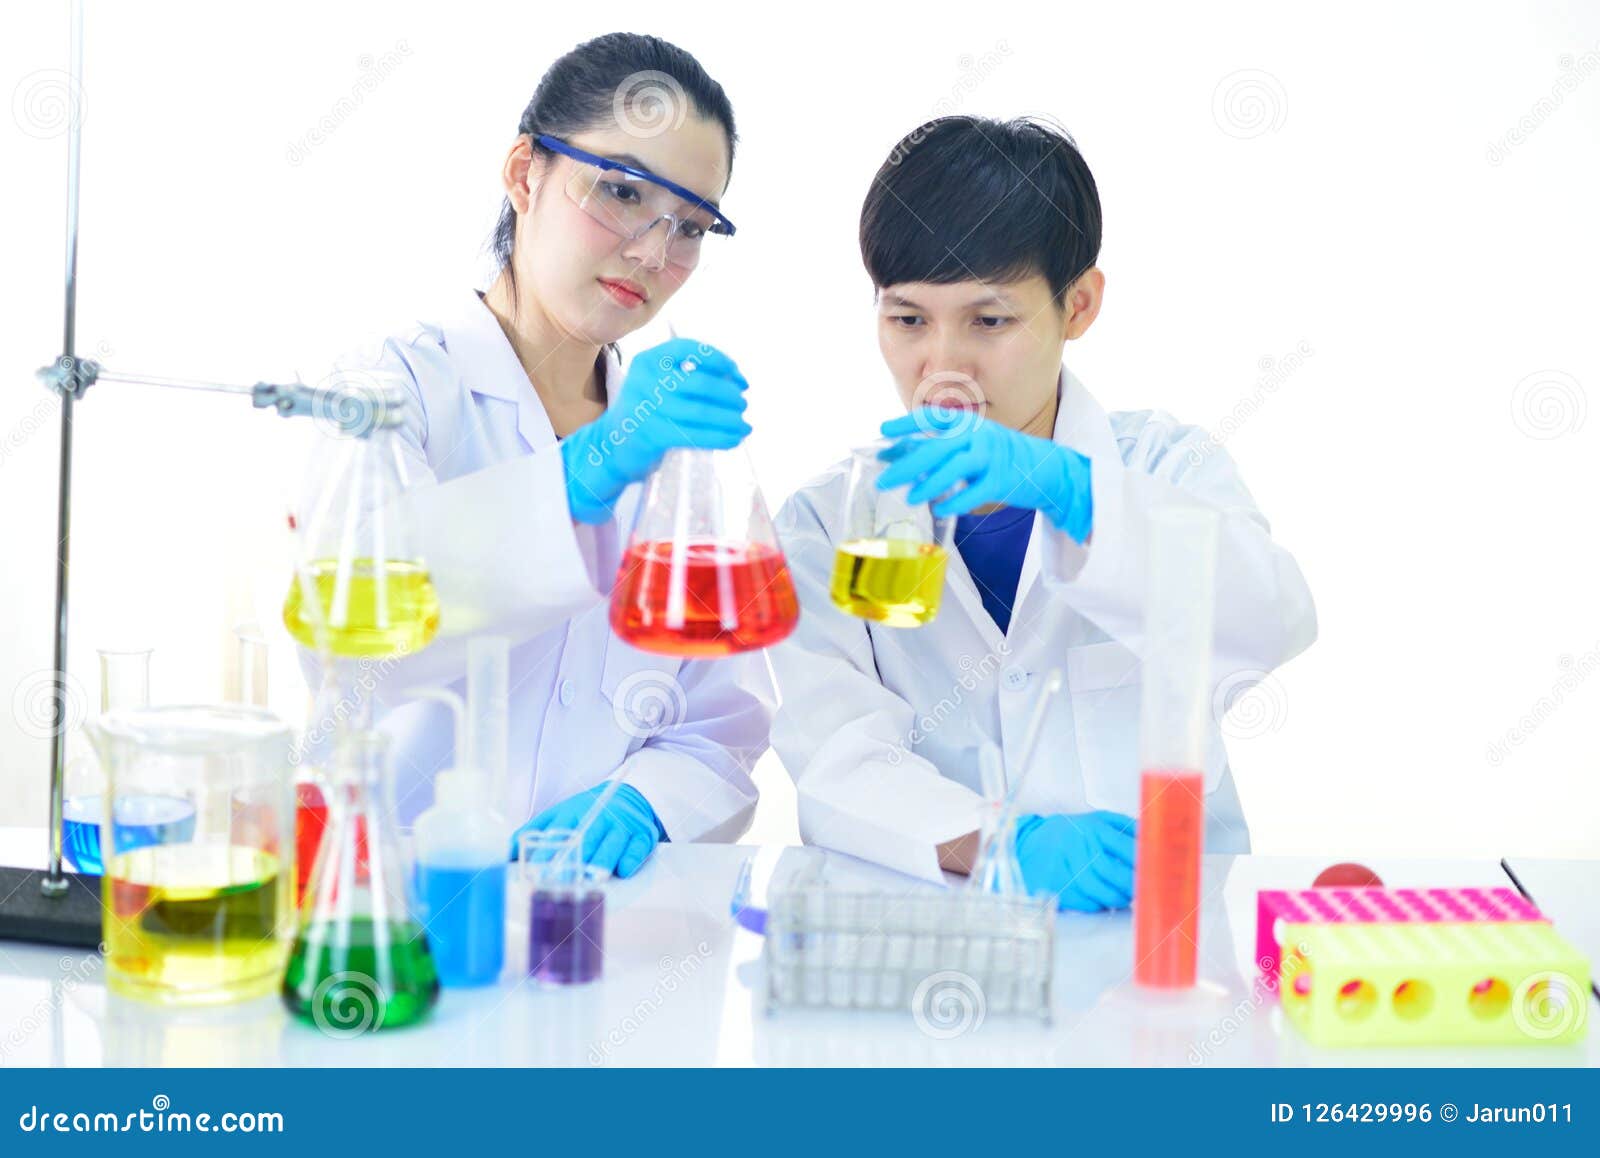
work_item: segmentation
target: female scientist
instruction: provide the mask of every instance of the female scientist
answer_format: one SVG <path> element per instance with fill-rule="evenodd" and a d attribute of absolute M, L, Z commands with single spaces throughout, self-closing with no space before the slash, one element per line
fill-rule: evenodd
<path fill-rule="evenodd" d="M 441 598 L 441 633 L 432 645 L 387 669 L 375 696 L 393 736 L 400 819 L 410 819 L 430 802 L 429 780 L 450 758 L 450 718 L 433 702 L 404 700 L 408 689 L 464 679 L 466 635 L 495 634 L 511 640 L 507 817 L 524 828 L 575 824 L 610 773 L 623 766 L 628 780 L 588 835 L 585 857 L 625 877 L 638 870 L 659 840 L 736 840 L 750 822 L 757 794 L 748 773 L 766 745 L 775 698 L 762 656 L 689 663 L 636 650 L 611 635 L 606 604 L 640 482 L 672 447 L 732 448 L 750 431 L 743 419 L 745 382 L 730 359 L 709 348 L 678 339 L 639 355 L 624 370 L 613 343 L 646 324 L 685 283 L 705 248 L 734 233 L 717 204 L 729 181 L 736 136 L 732 108 L 722 89 L 687 52 L 654 37 L 615 33 L 582 44 L 551 65 L 526 108 L 500 174 L 507 197 L 492 243 L 501 270 L 486 293 L 463 291 L 458 311 L 390 337 L 374 355 L 342 362 L 340 371 L 399 383 L 411 398 L 400 441 L 408 478 L 402 509 Z M 692 374 L 678 371 L 692 352 Z"/>
<path fill-rule="evenodd" d="M 934 621 L 917 629 L 882 627 L 833 609 L 828 592 L 846 476 L 839 466 L 807 485 L 782 508 L 777 522 L 804 611 L 797 632 L 771 652 L 782 700 L 772 741 L 797 785 L 802 837 L 927 878 L 969 869 L 977 841 L 980 744 L 993 741 L 1014 780 L 1026 721 L 1047 671 L 1062 668 L 1065 686 L 1050 708 L 1022 798 L 1016 848 L 1027 885 L 1056 894 L 1062 908 L 1093 910 L 1122 907 L 1130 900 L 1139 770 L 1137 763 L 1145 519 L 1156 504 L 1187 501 L 1220 514 L 1213 686 L 1258 679 L 1311 644 L 1316 630 L 1312 600 L 1293 557 L 1275 542 L 1229 457 L 1200 431 L 1154 411 L 1106 412 L 1062 363 L 1064 344 L 1085 334 L 1102 306 L 1101 210 L 1093 177 L 1071 139 L 1040 123 L 949 116 L 924 126 L 900 142 L 875 178 L 860 217 L 860 249 L 877 291 L 879 346 L 909 414 L 883 424 L 889 464 L 878 483 L 958 518 L 943 604 Z M 1249 838 L 1215 718 L 1205 767 L 1207 849 L 1245 852 Z M 920 408 L 930 397 L 960 405 Z"/>

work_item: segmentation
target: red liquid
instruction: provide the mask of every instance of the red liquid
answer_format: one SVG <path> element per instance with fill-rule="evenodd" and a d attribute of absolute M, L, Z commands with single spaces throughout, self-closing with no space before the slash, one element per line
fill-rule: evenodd
<path fill-rule="evenodd" d="M 1148 770 L 1142 775 L 1134 906 L 1135 936 L 1135 983 L 1164 989 L 1190 987 L 1196 983 L 1200 888 L 1200 860 L 1203 837 L 1204 791 L 1202 774 L 1183 770 Z"/>
<path fill-rule="evenodd" d="M 302 781 L 296 784 L 295 841 L 296 850 L 295 877 L 295 905 L 300 908 L 328 822 L 329 809 L 325 798 L 317 783 Z M 358 817 L 355 873 L 357 882 L 363 884 L 370 883 L 370 871 L 368 861 L 368 845 L 364 818 Z"/>
<path fill-rule="evenodd" d="M 296 783 L 295 843 L 296 849 L 295 876 L 295 904 L 299 908 L 327 824 L 328 812 L 326 803 L 318 786 L 309 782 Z"/>
<path fill-rule="evenodd" d="M 781 551 L 769 545 L 690 542 L 676 558 L 670 540 L 631 544 L 619 568 L 610 609 L 610 623 L 617 637 L 644 651 L 691 658 L 717 657 L 770 646 L 789 635 L 799 620 L 796 594 Z"/>

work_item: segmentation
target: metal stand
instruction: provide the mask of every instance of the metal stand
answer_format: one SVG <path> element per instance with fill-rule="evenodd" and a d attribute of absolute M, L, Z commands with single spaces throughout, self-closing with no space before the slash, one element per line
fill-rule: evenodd
<path fill-rule="evenodd" d="M 81 947 L 98 946 L 101 928 L 101 878 L 62 871 L 64 780 L 66 761 L 67 648 L 72 459 L 72 440 L 76 404 L 96 381 L 248 395 L 256 408 L 273 409 L 285 417 L 308 416 L 320 418 L 341 431 L 359 436 L 399 423 L 407 400 L 399 389 L 327 389 L 298 383 L 243 386 L 112 372 L 75 354 L 76 279 L 81 141 L 80 117 L 69 117 L 65 300 L 62 353 L 55 362 L 37 372 L 36 377 L 61 398 L 61 413 L 55 601 L 54 688 L 47 868 L 43 870 L 0 866 L 0 940 L 21 940 Z M 71 8 L 70 59 L 71 91 L 82 92 L 83 62 L 82 0 L 75 0 Z"/>

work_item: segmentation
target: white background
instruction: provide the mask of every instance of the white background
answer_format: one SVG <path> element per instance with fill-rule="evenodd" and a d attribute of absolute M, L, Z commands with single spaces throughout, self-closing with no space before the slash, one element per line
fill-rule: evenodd
<path fill-rule="evenodd" d="M 1308 13 L 1261 5 L 966 4 L 766 10 L 542 4 L 90 3 L 85 83 L 79 351 L 121 370 L 242 382 L 318 376 L 331 355 L 423 316 L 485 274 L 481 250 L 500 202 L 498 169 L 544 66 L 584 37 L 619 29 L 655 32 L 688 47 L 731 94 L 742 137 L 726 206 L 741 232 L 671 307 L 679 327 L 728 348 L 753 381 L 752 447 L 771 506 L 897 407 L 875 348 L 870 288 L 855 248 L 857 213 L 871 175 L 900 135 L 937 113 L 1052 114 L 1075 134 L 1097 177 L 1105 210 L 1106 309 L 1068 362 L 1108 408 L 1160 407 L 1218 432 L 1316 595 L 1322 638 L 1237 710 L 1231 752 L 1258 851 L 1323 855 L 1600 855 L 1600 677 L 1596 534 L 1600 290 L 1600 9 L 1592 5 L 1342 4 Z M 273 633 L 274 706 L 298 719 L 304 698 L 275 609 L 282 595 L 283 516 L 303 432 L 238 400 L 106 384 L 91 391 L 77 422 L 71 672 L 93 710 L 96 646 L 138 639 L 156 647 L 156 701 L 221 695 L 232 623 L 256 617 Z M 31 376 L 60 351 L 67 27 L 64 5 L 6 5 L 0 37 L 0 84 L 12 103 L 0 131 L 0 824 L 43 818 L 51 635 L 57 407 Z M 793 790 L 770 755 L 753 839 L 794 839 Z"/>

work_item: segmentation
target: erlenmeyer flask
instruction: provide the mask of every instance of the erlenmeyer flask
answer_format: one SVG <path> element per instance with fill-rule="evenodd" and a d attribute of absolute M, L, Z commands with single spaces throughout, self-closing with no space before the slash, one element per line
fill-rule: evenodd
<path fill-rule="evenodd" d="M 327 469 L 305 524 L 299 528 L 300 558 L 284 604 L 284 622 L 293 637 L 309 648 L 341 657 L 378 657 L 418 651 L 434 639 L 439 623 L 439 606 L 432 579 L 392 502 L 405 487 L 405 472 L 394 428 L 400 420 L 401 404 L 393 395 L 345 382 L 330 407 L 341 411 L 333 418 L 338 433 L 326 445 Z"/>
<path fill-rule="evenodd" d="M 281 993 L 289 1011 L 333 1036 L 352 1036 L 361 1032 L 410 1024 L 424 1016 L 437 1000 L 440 985 L 426 933 L 412 915 L 399 837 L 383 789 L 388 738 L 384 733 L 355 731 L 342 734 L 329 791 L 329 822 L 311 873 Z"/>
<path fill-rule="evenodd" d="M 981 892 L 1018 899 L 1029 896 L 1016 853 L 1016 828 L 1015 817 L 1006 818 L 1004 801 L 986 802 L 983 808 L 978 861 L 970 877 L 970 886 Z"/>
<path fill-rule="evenodd" d="M 745 450 L 717 451 L 674 449 L 647 481 L 634 527 L 615 582 L 610 611 L 611 626 L 620 639 L 644 651 L 692 658 L 717 657 L 769 646 L 790 635 L 799 618 L 797 594 Z"/>

